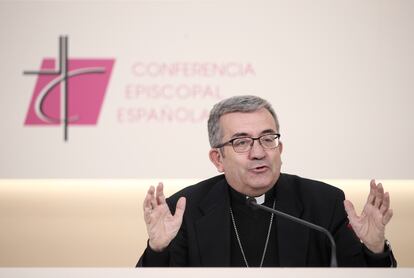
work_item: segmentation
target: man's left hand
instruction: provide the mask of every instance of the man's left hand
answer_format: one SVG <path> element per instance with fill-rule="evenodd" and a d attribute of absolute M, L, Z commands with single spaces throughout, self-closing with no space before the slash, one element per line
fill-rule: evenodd
<path fill-rule="evenodd" d="M 380 253 L 384 251 L 385 233 L 385 227 L 392 217 L 393 213 L 390 207 L 390 197 L 388 192 L 385 193 L 381 183 L 376 184 L 375 180 L 371 180 L 370 185 L 370 192 L 366 203 L 360 216 L 358 216 L 352 203 L 348 200 L 344 201 L 345 210 L 347 211 L 349 221 L 355 233 L 368 249 L 375 253 Z"/>

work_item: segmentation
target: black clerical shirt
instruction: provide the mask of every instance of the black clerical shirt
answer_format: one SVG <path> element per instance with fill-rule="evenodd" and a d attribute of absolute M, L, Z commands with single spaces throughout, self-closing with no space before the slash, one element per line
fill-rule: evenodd
<path fill-rule="evenodd" d="M 262 258 L 271 218 L 271 213 L 261 210 L 249 208 L 246 204 L 246 196 L 229 187 L 230 203 L 233 213 L 236 226 L 240 239 L 241 244 L 245 254 L 249 267 L 259 267 Z M 268 245 L 264 256 L 263 267 L 272 267 L 279 266 L 276 229 L 277 222 L 277 218 L 273 216 L 273 221 L 270 233 Z M 245 267 L 246 265 L 236 235 L 232 221 L 230 221 L 231 239 L 231 266 L 236 267 Z M 275 199 L 276 199 L 274 187 L 265 193 L 265 206 L 272 207 Z"/>

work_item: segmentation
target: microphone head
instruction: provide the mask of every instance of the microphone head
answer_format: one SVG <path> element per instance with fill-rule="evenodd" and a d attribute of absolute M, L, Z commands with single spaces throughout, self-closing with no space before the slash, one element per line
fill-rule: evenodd
<path fill-rule="evenodd" d="M 256 198 L 252 197 L 248 197 L 247 196 L 246 201 L 247 206 L 248 206 L 253 209 L 257 209 L 258 208 L 254 205 L 257 204 Z"/>

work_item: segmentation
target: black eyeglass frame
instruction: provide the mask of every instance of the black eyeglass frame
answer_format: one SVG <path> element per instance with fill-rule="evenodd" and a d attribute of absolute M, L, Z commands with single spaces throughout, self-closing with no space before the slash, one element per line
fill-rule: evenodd
<path fill-rule="evenodd" d="M 237 137 L 230 140 L 221 144 L 218 145 L 214 148 L 221 148 L 227 145 L 231 145 L 233 149 L 236 153 L 244 153 L 250 151 L 254 144 L 254 141 L 258 141 L 261 147 L 262 145 L 263 149 L 274 149 L 278 147 L 280 143 L 279 140 L 281 136 L 279 133 L 272 133 L 270 134 L 265 134 L 258 137 L 251 137 L 247 136 Z M 247 150 L 241 152 L 235 150 L 233 143 L 236 140 L 243 139 L 245 138 L 252 139 L 252 141 Z M 274 140 L 278 139 L 277 145 L 274 147 L 270 148 L 263 146 L 262 142 L 260 139 L 266 136 L 272 136 L 270 135 L 276 136 Z"/>

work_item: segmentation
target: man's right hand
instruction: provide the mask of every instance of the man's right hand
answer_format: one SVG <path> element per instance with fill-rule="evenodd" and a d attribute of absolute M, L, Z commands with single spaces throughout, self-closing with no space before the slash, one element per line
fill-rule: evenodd
<path fill-rule="evenodd" d="M 152 186 L 149 188 L 143 204 L 144 214 L 149 240 L 149 245 L 152 250 L 159 252 L 163 251 L 170 243 L 174 239 L 178 232 L 182 223 L 184 213 L 186 204 L 186 199 L 182 196 L 178 201 L 176 207 L 175 215 L 172 215 L 168 206 L 165 200 L 165 197 L 163 191 L 163 184 L 159 183 L 156 189 Z"/>

